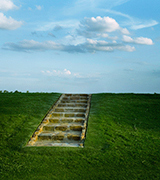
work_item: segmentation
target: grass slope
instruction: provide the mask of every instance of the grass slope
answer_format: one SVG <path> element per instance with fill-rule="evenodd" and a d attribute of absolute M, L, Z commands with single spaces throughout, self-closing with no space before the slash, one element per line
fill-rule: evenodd
<path fill-rule="evenodd" d="M 63 179 L 68 180 L 75 179 L 79 180 L 83 179 L 100 179 L 131 180 L 140 179 L 145 180 L 160 179 L 160 105 L 160 95 L 156 94 L 152 95 L 122 94 L 98 94 L 92 95 L 91 106 L 85 148 L 75 148 L 43 147 L 24 147 L 24 146 L 48 110 L 60 94 L 48 93 L 0 93 L 0 167 L 0 179 L 31 180 L 35 180 Z"/>

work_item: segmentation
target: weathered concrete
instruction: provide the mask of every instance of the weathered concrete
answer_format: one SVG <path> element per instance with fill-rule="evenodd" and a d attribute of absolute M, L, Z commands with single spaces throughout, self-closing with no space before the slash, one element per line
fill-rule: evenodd
<path fill-rule="evenodd" d="M 63 94 L 51 109 L 37 129 L 34 133 L 27 145 L 28 146 L 60 146 L 65 147 L 63 146 L 72 147 L 84 147 L 84 141 L 86 136 L 86 132 L 88 117 L 90 106 L 91 95 L 85 94 Z"/>

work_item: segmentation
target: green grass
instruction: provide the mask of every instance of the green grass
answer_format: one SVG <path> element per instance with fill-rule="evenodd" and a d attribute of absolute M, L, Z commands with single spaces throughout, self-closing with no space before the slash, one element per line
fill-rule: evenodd
<path fill-rule="evenodd" d="M 103 179 L 120 180 L 145 180 L 160 179 L 160 94 L 151 94 L 98 94 L 92 95 L 91 105 L 85 148 L 34 147 L 24 147 L 28 140 L 43 118 L 51 106 L 61 94 L 47 93 L 0 93 L 0 167 L 0 179 L 13 180 L 46 180 L 55 179 L 59 180 L 63 179 L 68 180 L 76 179 L 79 180 L 84 179 L 88 180 L 92 179 L 99 180 Z"/>

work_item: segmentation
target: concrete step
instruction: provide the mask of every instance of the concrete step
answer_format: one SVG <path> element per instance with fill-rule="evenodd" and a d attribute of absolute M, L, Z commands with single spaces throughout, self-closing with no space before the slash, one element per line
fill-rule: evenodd
<path fill-rule="evenodd" d="M 83 125 L 79 123 L 74 124 L 76 123 L 65 123 L 61 124 L 57 123 L 50 123 L 43 126 L 43 131 L 71 131 L 69 130 L 77 131 L 81 131 L 83 127 Z"/>
<path fill-rule="evenodd" d="M 87 100 L 75 100 L 65 99 L 63 100 L 62 98 L 61 103 L 83 103 L 87 104 Z"/>
<path fill-rule="evenodd" d="M 84 96 L 79 97 L 77 96 L 73 96 L 69 97 L 67 96 L 62 99 L 63 100 L 88 100 L 88 97 L 82 97 Z"/>
<path fill-rule="evenodd" d="M 59 103 L 58 107 L 81 107 L 86 108 L 87 107 L 87 103 Z"/>
<path fill-rule="evenodd" d="M 49 112 L 38 127 L 37 129 L 34 133 L 27 146 L 57 146 L 78 147 L 83 147 L 86 133 L 87 123 L 89 111 L 91 96 L 92 95 L 82 94 L 63 94 L 53 106 Z"/>
<path fill-rule="evenodd" d="M 67 117 L 65 118 L 50 118 L 49 121 L 51 123 L 68 123 L 75 122 L 80 123 L 84 123 L 85 119 L 86 118 L 80 117 L 81 118 L 77 117 L 68 117 L 70 118 Z"/>
<path fill-rule="evenodd" d="M 84 112 L 82 113 L 86 112 L 86 108 L 80 107 L 57 107 L 55 110 L 55 112 Z"/>
<path fill-rule="evenodd" d="M 53 112 L 51 115 L 51 117 L 85 117 L 85 113 L 77 112 Z"/>
<path fill-rule="evenodd" d="M 45 131 L 41 133 L 38 135 L 38 140 L 51 140 L 53 141 L 60 140 L 61 142 L 65 140 L 66 143 L 67 141 L 67 143 L 71 141 L 72 140 L 76 141 L 80 141 L 81 137 L 81 133 L 79 132 L 80 133 L 70 132 L 54 132 L 50 131 L 52 132 L 48 131 L 48 132 Z"/>
<path fill-rule="evenodd" d="M 65 96 L 74 96 L 72 97 L 77 96 L 79 96 L 82 97 L 80 96 L 84 97 L 82 96 L 88 97 L 90 95 L 88 94 L 65 94 Z"/>

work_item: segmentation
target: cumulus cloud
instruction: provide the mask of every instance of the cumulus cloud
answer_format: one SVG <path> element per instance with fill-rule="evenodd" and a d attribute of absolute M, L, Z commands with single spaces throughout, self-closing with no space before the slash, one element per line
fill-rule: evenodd
<path fill-rule="evenodd" d="M 81 27 L 83 27 L 88 31 L 103 32 L 112 32 L 120 28 L 118 23 L 113 19 L 109 17 L 105 17 L 103 18 L 99 16 L 95 17 L 97 18 L 91 17 L 93 18 L 84 18 L 86 19 L 82 22 L 81 23 Z"/>
<path fill-rule="evenodd" d="M 14 30 L 20 27 L 23 23 L 22 21 L 17 21 L 15 20 L 11 17 L 7 18 L 3 13 L 0 13 L 0 29 L 13 30 Z"/>
<path fill-rule="evenodd" d="M 153 45 L 153 41 L 152 40 L 148 38 L 140 37 L 134 38 L 134 39 L 129 36 L 123 35 L 123 41 L 129 43 L 141 44 L 146 45 Z"/>
<path fill-rule="evenodd" d="M 129 34 L 129 31 L 125 28 L 120 27 L 118 23 L 117 23 L 115 19 L 108 17 L 103 17 L 103 18 L 99 16 L 95 17 L 97 18 L 91 17 L 93 18 L 85 18 L 84 21 L 81 22 L 78 30 L 77 30 L 80 35 L 83 35 L 87 37 L 95 36 L 95 33 L 110 33 L 118 30 L 122 33 L 125 34 Z"/>
<path fill-rule="evenodd" d="M 18 7 L 16 5 L 15 6 L 11 0 L 0 0 L 0 10 L 2 11 L 6 11 L 14 9 L 17 9 Z"/>

